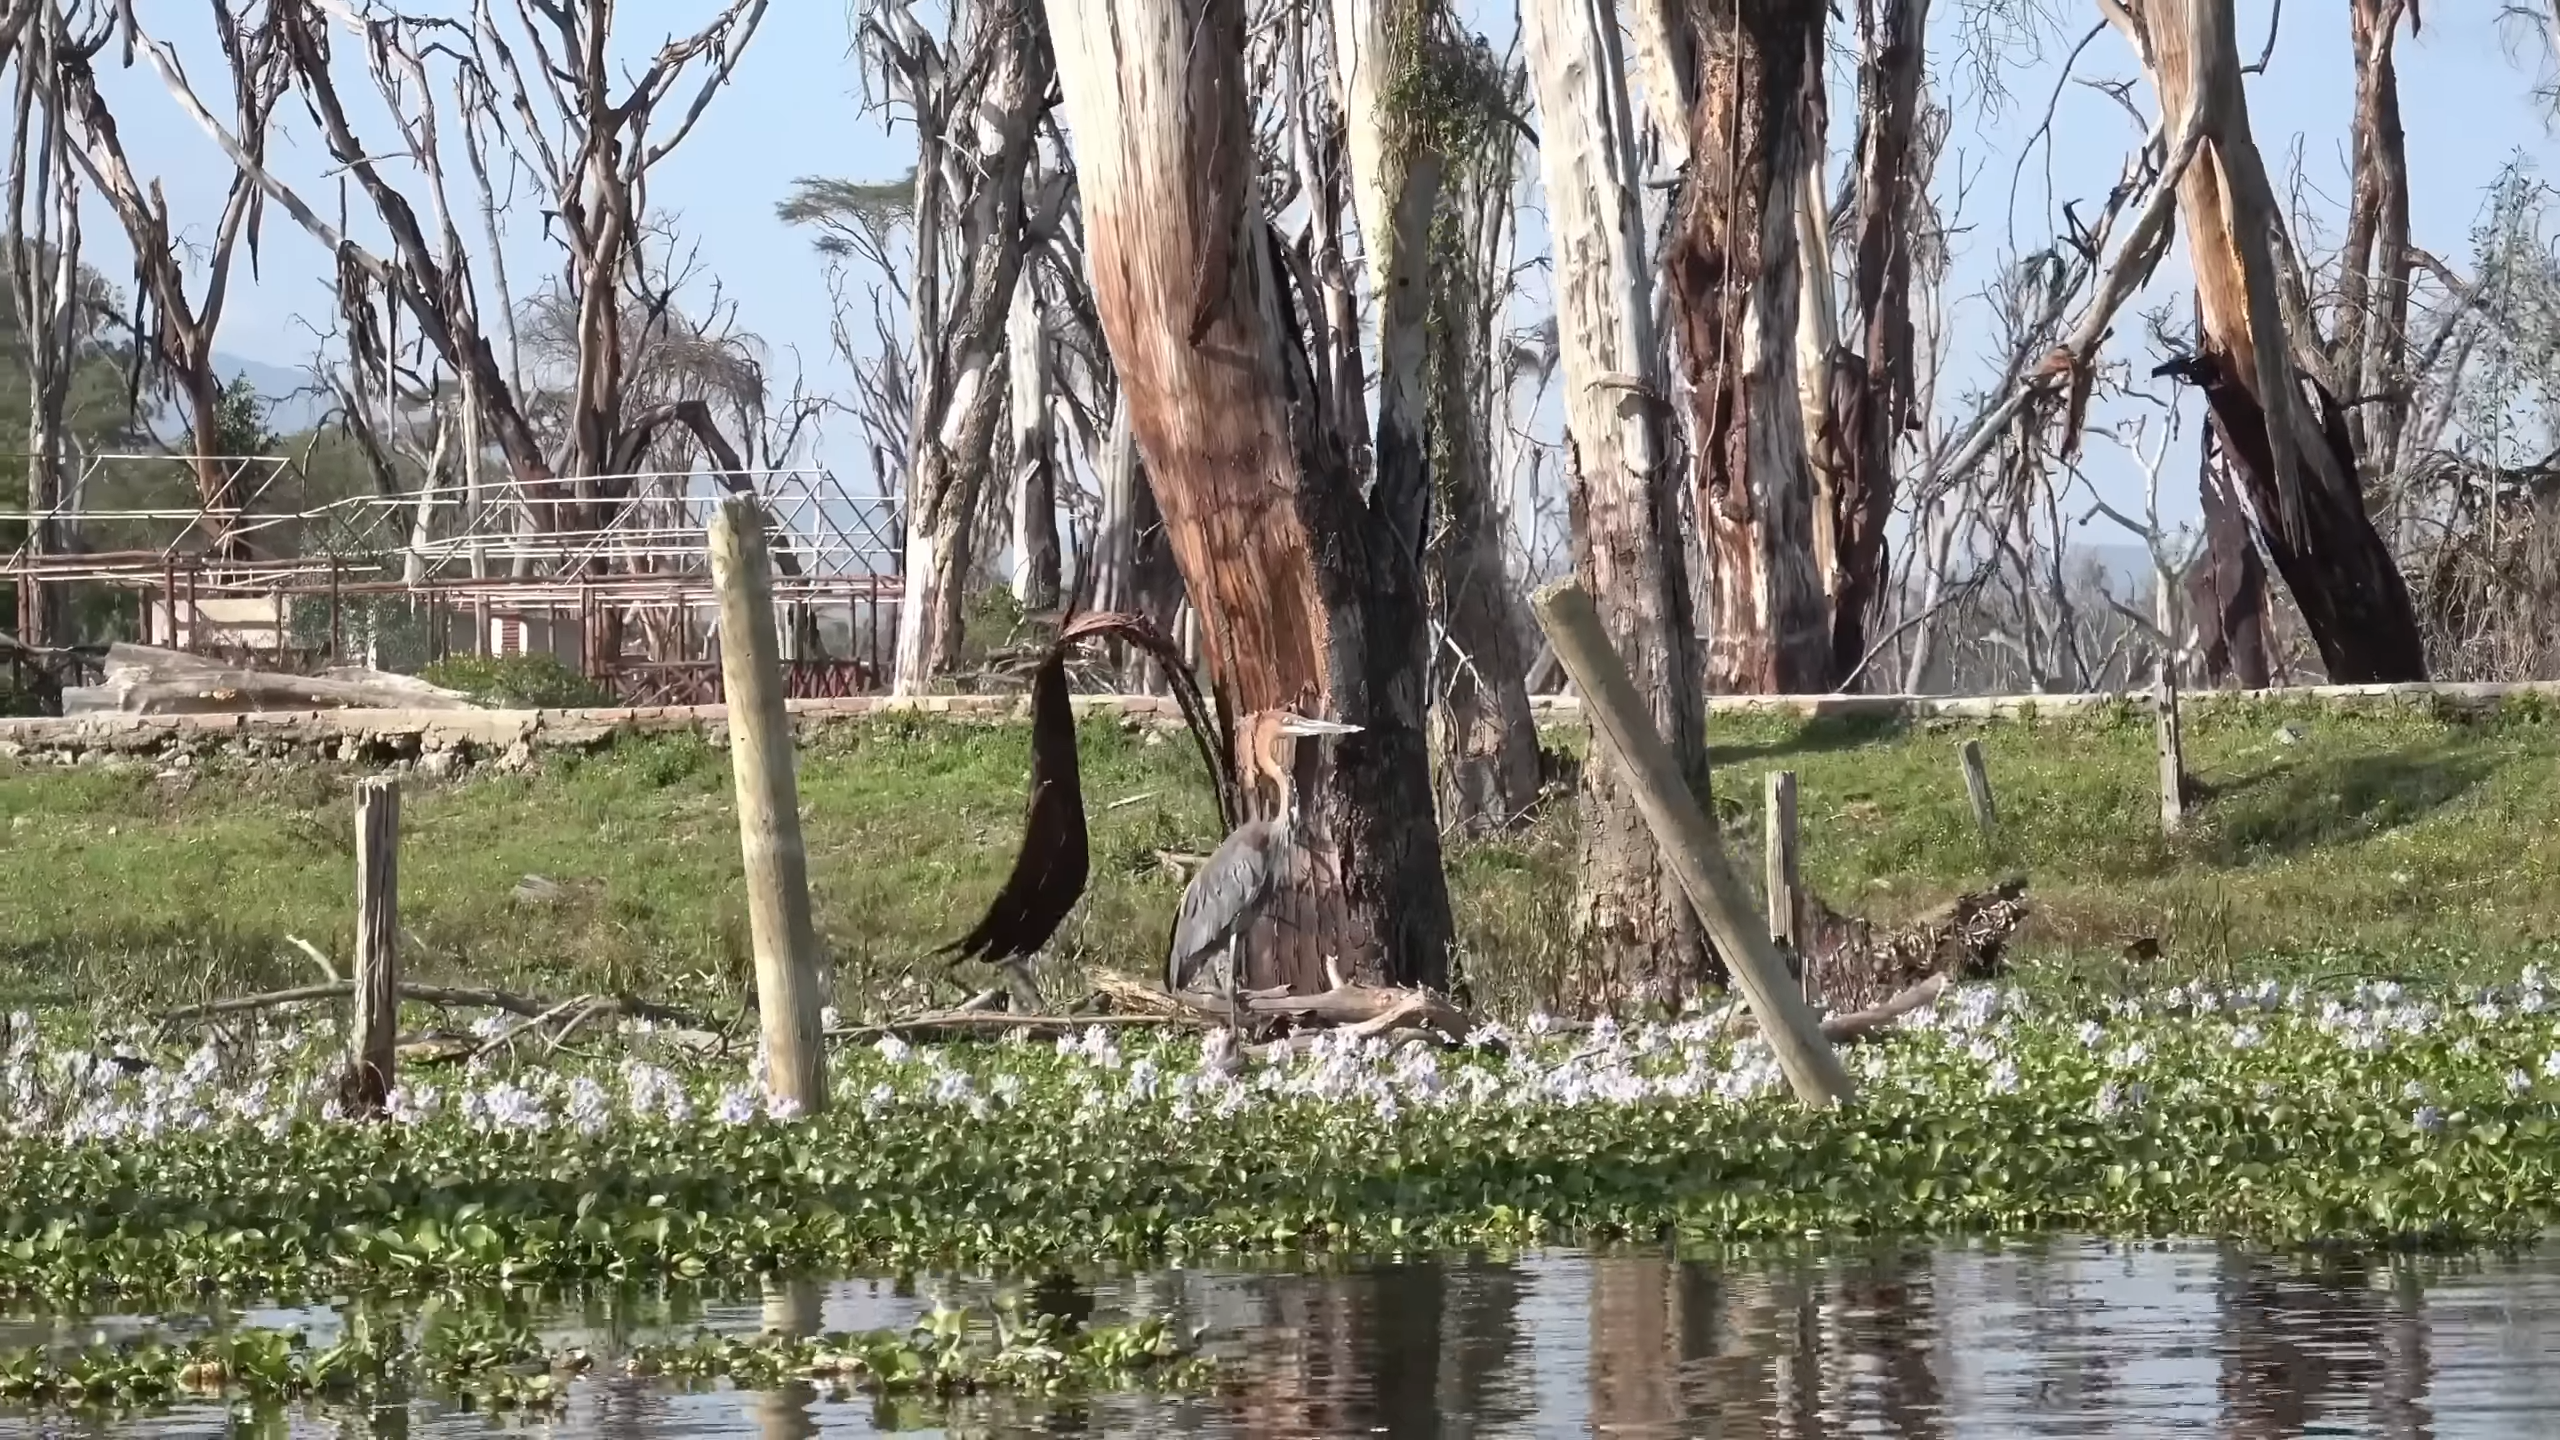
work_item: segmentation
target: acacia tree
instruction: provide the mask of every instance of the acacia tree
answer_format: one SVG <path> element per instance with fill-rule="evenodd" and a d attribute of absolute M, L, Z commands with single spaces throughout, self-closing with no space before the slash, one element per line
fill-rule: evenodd
<path fill-rule="evenodd" d="M 2353 437 L 2338 393 L 2319 376 L 2316 349 L 2286 316 L 2279 258 L 2283 218 L 2251 131 L 2231 7 L 2208 0 L 2100 0 L 2109 18 L 2132 46 L 2158 98 L 2164 132 L 2194 131 L 2201 150 L 2179 177 L 2179 215 L 2185 226 L 2201 325 L 2198 351 L 2160 368 L 2203 389 L 2221 448 L 2250 504 L 2259 538 L 2284 579 L 2333 683 L 2421 680 L 2428 672 L 2416 614 L 2400 570 L 2367 513 Z"/>
<path fill-rule="evenodd" d="M 1559 281 L 1556 287 L 1575 577 L 1593 597 L 1604 628 L 1648 703 L 1651 721 L 1706 798 L 1703 709 L 1691 660 L 1694 651 L 1677 503 L 1666 440 L 1667 389 L 1646 278 L 1631 115 L 1614 16 L 1595 0 L 1531 0 L 1522 8 L 1525 48 L 1539 115 L 1541 169 Z M 1576 926 L 1586 957 L 1577 1000 L 1603 1006 L 1631 999 L 1678 1000 L 1709 976 L 1709 955 L 1694 915 L 1661 857 L 1619 764 L 1602 746 L 1584 764 L 1582 864 Z"/>
<path fill-rule="evenodd" d="M 1229 715 L 1300 705 L 1365 727 L 1300 762 L 1299 788 L 1318 834 L 1331 843 L 1310 855 L 1312 905 L 1281 947 L 1255 946 L 1263 983 L 1319 984 L 1328 954 L 1353 973 L 1419 984 L 1445 984 L 1451 921 L 1431 800 L 1421 669 L 1424 603 L 1419 554 L 1389 507 L 1411 503 L 1379 486 L 1365 502 L 1344 441 L 1338 392 L 1319 387 L 1298 314 L 1323 304 L 1314 292 L 1291 297 L 1280 242 L 1255 201 L 1242 0 L 1054 0 L 1048 12 L 1081 193 L 1096 306 L 1175 554 L 1196 607 L 1220 705 Z"/>

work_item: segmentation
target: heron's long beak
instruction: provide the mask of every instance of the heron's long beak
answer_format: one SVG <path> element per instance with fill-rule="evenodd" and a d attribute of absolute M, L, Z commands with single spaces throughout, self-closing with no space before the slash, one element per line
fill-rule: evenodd
<path fill-rule="evenodd" d="M 1298 716 L 1293 714 L 1283 718 L 1279 725 L 1280 733 L 1296 736 L 1342 735 L 1360 732 L 1362 727 L 1355 724 Z"/>

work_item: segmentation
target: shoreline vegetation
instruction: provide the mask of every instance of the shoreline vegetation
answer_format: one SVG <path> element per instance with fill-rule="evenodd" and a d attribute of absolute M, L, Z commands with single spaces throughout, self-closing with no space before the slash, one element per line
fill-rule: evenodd
<path fill-rule="evenodd" d="M 1765 1044 L 1725 1027 L 1714 995 L 1684 1013 L 1567 1024 L 1549 1017 L 1570 900 L 1571 809 L 1451 851 L 1475 1031 L 1453 1047 L 1342 1033 L 1229 1066 L 1187 1035 L 1095 1027 L 1045 1038 L 914 1045 L 894 1035 L 831 1046 L 826 1115 L 773 1114 L 748 1082 L 749 1057 L 632 1007 L 548 1045 L 495 1045 L 513 1017 L 450 1031 L 446 1065 L 404 1065 L 388 1124 L 354 1123 L 338 1110 L 342 1018 L 325 1002 L 168 1022 L 171 1009 L 311 980 L 349 948 L 353 771 L 339 766 L 0 772 L 0 837 L 18 881 L 0 903 L 0 1293 L 55 1303 L 108 1294 L 183 1305 L 213 1293 L 275 1296 L 902 1268 L 1009 1270 L 1251 1252 L 1350 1253 L 1622 1241 L 1780 1248 L 1914 1234 L 2205 1233 L 2279 1246 L 2467 1247 L 2530 1242 L 2560 1217 L 2560 991 L 2549 988 L 2560 734 L 2534 706 L 2478 715 L 2200 714 L 2187 729 L 2202 811 L 2178 842 L 2158 838 L 2147 717 L 1895 725 L 1719 719 L 1715 811 L 1734 847 L 1756 846 L 1758 776 L 1780 766 L 1800 776 L 1806 882 L 1831 906 L 1893 921 L 2002 871 L 2031 875 L 2035 908 L 1998 982 L 1956 985 L 1881 1042 L 1848 1048 L 1857 1101 L 1819 1114 L 1788 1100 Z M 737 1016 L 750 989 L 725 754 L 696 740 L 653 738 L 408 792 L 401 868 L 407 974 L 422 983 L 644 998 L 705 1016 Z M 833 954 L 841 1028 L 962 992 L 926 954 L 983 906 L 1015 844 L 1024 729 L 899 717 L 832 731 L 804 748 L 800 778 L 819 926 Z M 1213 812 L 1187 745 L 1094 722 L 1082 730 L 1095 883 L 1042 976 L 1116 965 L 1144 974 L 1184 856 L 1207 848 Z M 1977 829 L 1955 755 L 1977 739 L 1999 799 L 1996 831 Z"/>

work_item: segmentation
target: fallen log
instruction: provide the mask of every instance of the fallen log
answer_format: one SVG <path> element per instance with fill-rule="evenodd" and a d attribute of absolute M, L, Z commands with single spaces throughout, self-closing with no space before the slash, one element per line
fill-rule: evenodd
<path fill-rule="evenodd" d="M 64 716 L 110 713 L 139 714 L 215 714 L 336 709 L 463 710 L 481 708 L 466 695 L 415 678 L 344 665 L 310 676 L 248 669 L 173 650 L 119 643 L 108 647 L 100 685 L 63 687 L 62 702 Z"/>
<path fill-rule="evenodd" d="M 1811 914 L 1802 960 L 1812 990 L 1830 1004 L 1848 1011 L 1878 1005 L 1933 975 L 1945 975 L 1953 983 L 1996 978 L 2006 970 L 2005 947 L 2030 912 L 2025 877 L 2010 877 L 1987 889 L 1964 893 L 1897 927 L 1836 911 L 1808 892 L 1805 901 Z"/>

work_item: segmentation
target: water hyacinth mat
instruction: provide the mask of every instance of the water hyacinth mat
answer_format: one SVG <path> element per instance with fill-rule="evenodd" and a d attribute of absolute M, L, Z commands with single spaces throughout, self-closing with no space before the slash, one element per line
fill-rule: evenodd
<path fill-rule="evenodd" d="M 2479 1245 L 2531 1238 L 2560 1210 L 2560 1009 L 2532 969 L 2512 984 L 2417 994 L 2392 984 L 2188 990 L 2076 1010 L 1997 986 L 1955 990 L 1917 1024 L 1846 1052 L 1860 1092 L 1843 1110 L 1810 1113 L 1788 1094 L 1765 1045 L 1700 1018 L 1560 1033 L 1539 1021 L 1483 1030 L 1458 1049 L 1345 1038 L 1228 1075 L 1202 1066 L 1198 1041 L 1092 1030 L 1060 1041 L 914 1047 L 889 1039 L 830 1055 L 831 1108 L 810 1117 L 769 1114 L 741 1064 L 689 1068 L 635 1036 L 617 1058 L 550 1067 L 406 1072 L 388 1123 L 353 1123 L 334 1109 L 339 1048 L 325 1025 L 159 1055 L 48 1042 L 19 1017 L 0 1063 L 0 1290 L 47 1295 L 205 1288 L 268 1293 L 911 1266 L 1004 1266 L 1312 1247 L 1351 1251 L 1487 1248 L 1622 1238 L 1801 1243 L 1857 1235 L 2080 1229 L 2114 1234 L 2213 1233 L 2276 1243 Z"/>

